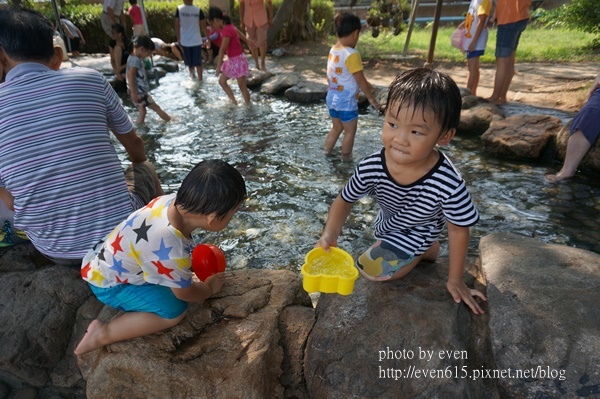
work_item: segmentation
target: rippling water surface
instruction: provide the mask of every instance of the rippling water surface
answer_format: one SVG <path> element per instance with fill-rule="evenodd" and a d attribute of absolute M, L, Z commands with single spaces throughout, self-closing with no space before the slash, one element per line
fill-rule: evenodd
<path fill-rule="evenodd" d="M 218 244 L 225 251 L 230 269 L 248 268 L 287 269 L 298 271 L 305 255 L 319 238 L 326 219 L 329 206 L 351 174 L 357 161 L 381 147 L 380 135 L 383 117 L 371 111 L 360 116 L 354 151 L 354 161 L 340 160 L 339 143 L 333 157 L 323 156 L 322 149 L 325 136 L 331 125 L 324 104 L 300 105 L 252 91 L 252 106 L 232 106 L 219 86 L 212 70 L 205 70 L 205 80 L 201 83 L 188 81 L 186 72 L 168 74 L 152 92 L 157 103 L 177 120 L 165 124 L 149 109 L 145 124 L 138 128 L 146 143 L 147 151 L 158 172 L 166 192 L 175 192 L 186 173 L 199 161 L 209 158 L 221 158 L 235 165 L 245 177 L 249 195 L 247 202 L 225 231 L 202 237 L 202 241 Z M 544 174 L 557 169 L 559 165 L 539 165 L 515 162 L 491 157 L 481 152 L 479 138 L 457 138 L 444 150 L 463 174 L 481 215 L 481 221 L 471 229 L 470 255 L 476 255 L 479 238 L 493 232 L 508 231 L 548 242 L 578 247 L 600 253 L 600 185 L 584 178 L 579 178 L 569 184 L 551 185 L 544 182 Z M 377 212 L 377 205 L 369 197 L 356 204 L 339 240 L 339 245 L 355 256 L 372 243 L 372 224 Z M 138 115 L 129 100 L 123 99 L 133 119 Z M 441 239 L 443 256 L 447 253 L 447 242 L 445 234 Z M 239 102 L 241 97 L 235 82 L 231 84 Z"/>

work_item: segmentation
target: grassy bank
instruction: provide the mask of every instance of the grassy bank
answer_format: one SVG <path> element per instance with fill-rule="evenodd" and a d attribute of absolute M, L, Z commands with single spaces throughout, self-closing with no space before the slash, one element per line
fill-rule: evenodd
<path fill-rule="evenodd" d="M 523 34 L 516 55 L 518 62 L 600 62 L 600 50 L 591 48 L 590 44 L 596 35 L 577 31 L 563 30 L 552 30 L 528 27 Z M 361 36 L 357 47 L 363 58 L 384 58 L 388 56 L 401 55 L 404 49 L 407 32 L 403 32 L 397 36 L 387 33 L 381 33 L 377 38 L 373 38 L 370 31 L 365 31 Z M 435 61 L 464 62 L 465 58 L 461 52 L 450 45 L 450 37 L 455 27 L 441 27 L 438 31 L 434 55 Z M 432 28 L 421 28 L 413 30 L 407 54 L 417 55 L 423 58 L 427 57 L 432 32 Z M 481 57 L 481 63 L 495 63 L 494 55 L 496 38 L 496 29 L 491 27 L 485 55 Z M 330 41 L 336 41 L 332 37 Z"/>

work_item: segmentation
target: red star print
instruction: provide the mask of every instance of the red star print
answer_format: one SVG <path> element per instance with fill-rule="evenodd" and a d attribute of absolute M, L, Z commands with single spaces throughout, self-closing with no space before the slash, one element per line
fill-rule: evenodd
<path fill-rule="evenodd" d="M 119 251 L 123 252 L 123 250 L 120 244 L 121 240 L 122 240 L 123 236 L 119 234 L 117 234 L 117 236 L 113 242 L 111 244 L 112 248 L 113 247 L 115 255 Z"/>
<path fill-rule="evenodd" d="M 89 261 L 81 270 L 81 274 L 82 278 L 86 279 L 88 276 L 88 272 L 90 271 L 91 267 Z"/>
<path fill-rule="evenodd" d="M 115 276 L 118 283 L 128 284 L 126 283 L 128 283 L 128 279 L 121 280 L 118 276 Z"/>
<path fill-rule="evenodd" d="M 146 205 L 148 208 L 152 208 L 155 202 L 157 202 L 160 198 L 161 197 L 156 197 L 158 198 L 155 198 Z"/>
<path fill-rule="evenodd" d="M 166 267 L 159 261 L 152 261 L 152 262 L 157 268 L 158 273 L 160 274 L 167 275 L 169 278 L 173 279 L 172 275 L 171 277 L 171 272 L 175 269 L 171 269 Z"/>

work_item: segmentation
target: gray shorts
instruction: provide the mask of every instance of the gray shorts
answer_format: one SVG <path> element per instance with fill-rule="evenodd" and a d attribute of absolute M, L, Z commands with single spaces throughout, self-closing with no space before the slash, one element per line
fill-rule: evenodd
<path fill-rule="evenodd" d="M 128 189 L 133 197 L 136 204 L 141 206 L 134 206 L 135 210 L 141 208 L 155 198 L 156 194 L 156 189 L 154 181 L 154 174 L 147 163 L 132 163 L 125 171 L 125 177 Z"/>
<path fill-rule="evenodd" d="M 100 18 L 101 24 L 103 29 L 108 36 L 112 38 L 112 27 L 113 23 L 108 13 L 104 12 L 102 12 Z M 118 20 L 119 24 L 120 23 L 119 16 L 116 16 Z"/>

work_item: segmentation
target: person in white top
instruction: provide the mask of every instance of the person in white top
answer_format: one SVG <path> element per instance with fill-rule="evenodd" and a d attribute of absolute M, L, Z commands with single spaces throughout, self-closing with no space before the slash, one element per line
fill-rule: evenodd
<path fill-rule="evenodd" d="M 491 12 L 492 4 L 491 0 L 472 0 L 465 20 L 459 26 L 465 28 L 465 39 L 463 43 L 463 51 L 466 52 L 468 72 L 467 87 L 471 92 L 472 95 L 476 95 L 480 74 L 480 56 L 484 54 L 488 38 L 487 22 Z"/>
<path fill-rule="evenodd" d="M 105 0 L 103 6 L 103 11 L 100 18 L 102 26 L 106 34 L 112 39 L 112 35 L 111 30 L 113 24 L 118 23 L 125 27 L 126 27 L 126 21 L 125 16 L 123 12 L 124 6 L 124 0 Z"/>
<path fill-rule="evenodd" d="M 178 6 L 175 16 L 175 29 L 177 40 L 183 50 L 183 56 L 185 64 L 189 70 L 191 79 L 197 78 L 202 81 L 202 50 L 203 42 L 201 32 L 208 38 L 207 22 L 203 11 L 198 7 L 193 5 L 193 0 L 184 0 L 184 4 Z M 206 47 L 210 49 L 210 41 L 207 39 Z"/>

